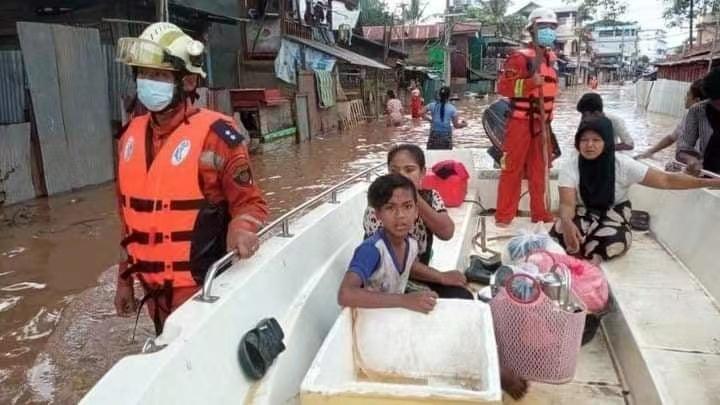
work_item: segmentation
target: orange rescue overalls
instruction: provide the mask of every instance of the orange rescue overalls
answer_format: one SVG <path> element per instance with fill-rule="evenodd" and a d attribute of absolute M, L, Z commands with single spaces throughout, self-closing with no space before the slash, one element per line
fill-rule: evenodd
<path fill-rule="evenodd" d="M 168 315 L 197 291 L 207 267 L 225 253 L 228 227 L 256 232 L 268 216 L 267 206 L 252 176 L 244 137 L 233 127 L 231 118 L 209 110 L 196 110 L 168 135 L 158 137 L 150 128 L 150 114 L 135 117 L 124 130 L 118 145 L 118 193 L 124 237 L 122 243 L 129 259 L 120 266 L 121 278 L 133 276 L 143 285 L 146 295 L 143 299 L 159 334 Z"/>
<path fill-rule="evenodd" d="M 540 87 L 534 83 L 532 70 L 535 63 L 536 54 L 534 48 L 524 48 L 515 52 L 507 59 L 499 76 L 498 89 L 500 94 L 510 99 L 511 112 L 506 125 L 506 132 L 503 145 L 504 154 L 498 192 L 497 208 L 495 218 L 498 223 L 510 223 L 516 215 L 519 203 L 523 174 L 528 178 L 531 203 L 531 217 L 534 222 L 544 221 L 551 222 L 552 217 L 545 205 L 545 171 L 550 162 L 544 162 L 542 131 L 539 108 L 545 108 L 549 136 L 549 124 L 552 118 L 555 97 L 558 93 L 557 72 L 554 67 L 555 57 L 553 52 L 547 50 L 542 62 L 534 70 L 544 78 L 542 86 L 544 99 L 542 104 L 539 99 Z M 552 141 L 548 139 L 548 156 L 552 155 Z"/>

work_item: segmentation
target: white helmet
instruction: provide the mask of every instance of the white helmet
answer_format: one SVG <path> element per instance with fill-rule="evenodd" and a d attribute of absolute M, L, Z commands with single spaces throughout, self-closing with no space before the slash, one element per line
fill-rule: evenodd
<path fill-rule="evenodd" d="M 528 17 L 528 23 L 525 28 L 528 29 L 532 28 L 535 24 L 540 23 L 548 23 L 553 24 L 556 26 L 558 25 L 556 13 L 552 9 L 543 7 L 539 7 L 532 11 Z"/>
<path fill-rule="evenodd" d="M 120 38 L 118 42 L 116 60 L 130 66 L 144 67 L 175 71 L 185 71 L 197 74 L 205 79 L 206 75 L 201 66 L 201 58 L 204 51 L 204 45 L 200 42 L 193 39 L 175 25 L 167 22 L 158 22 L 147 27 L 138 38 L 128 37 Z"/>

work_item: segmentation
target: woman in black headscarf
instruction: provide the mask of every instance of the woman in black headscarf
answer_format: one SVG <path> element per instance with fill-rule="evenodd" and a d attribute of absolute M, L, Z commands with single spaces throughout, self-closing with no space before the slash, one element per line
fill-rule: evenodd
<path fill-rule="evenodd" d="M 604 116 L 588 118 L 581 123 L 575 138 L 575 145 L 578 153 L 570 157 L 561 168 L 558 181 L 560 196 L 560 218 L 555 224 L 551 233 L 569 253 L 597 262 L 621 256 L 628 250 L 632 242 L 630 223 L 631 204 L 628 198 L 630 186 L 637 183 L 657 189 L 688 189 L 720 186 L 720 179 L 701 179 L 681 174 L 666 173 L 649 167 L 625 155 L 614 153 L 614 137 L 611 121 Z"/>

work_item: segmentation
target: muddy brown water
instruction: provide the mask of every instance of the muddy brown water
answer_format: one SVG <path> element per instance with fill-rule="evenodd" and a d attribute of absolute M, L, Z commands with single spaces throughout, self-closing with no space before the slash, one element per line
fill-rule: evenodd
<path fill-rule="evenodd" d="M 75 403 L 122 356 L 139 351 L 142 342 L 153 332 L 143 313 L 135 343 L 129 342 L 134 319 L 115 317 L 112 303 L 115 277 L 113 266 L 121 255 L 118 245 L 119 226 L 115 210 L 114 185 L 110 184 L 86 190 L 0 209 L 0 403 Z M 409 122 L 404 127 L 389 129 L 378 123 L 364 125 L 339 135 L 314 138 L 311 142 L 295 145 L 290 142 L 281 142 L 263 146 L 253 158 L 256 180 L 263 189 L 270 206 L 272 217 L 276 217 L 350 175 L 384 160 L 390 146 L 398 142 L 426 143 L 427 124 Z M 642 150 L 669 133 L 677 122 L 677 118 L 645 113 L 634 106 L 634 87 L 628 85 L 600 87 L 607 109 L 622 116 L 636 141 L 636 148 Z M 488 100 L 466 99 L 459 102 L 461 114 L 471 125 L 454 133 L 455 146 L 461 148 L 484 147 L 488 145 L 479 120 Z M 564 151 L 570 149 L 579 118 L 574 105 L 584 89 L 571 89 L 564 92 L 559 101 L 553 126 Z M 671 156 L 669 151 L 656 158 L 661 161 Z"/>

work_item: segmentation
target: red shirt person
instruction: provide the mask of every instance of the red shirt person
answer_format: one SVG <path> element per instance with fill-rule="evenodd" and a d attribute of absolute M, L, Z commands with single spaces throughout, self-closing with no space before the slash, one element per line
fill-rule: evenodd
<path fill-rule="evenodd" d="M 198 63 L 203 50 L 203 45 L 189 37 L 173 24 L 157 23 L 148 27 L 139 38 L 121 38 L 118 45 L 118 60 L 133 67 L 137 79 L 138 99 L 150 113 L 134 117 L 123 131 L 118 146 L 118 193 L 123 234 L 122 244 L 127 254 L 127 260 L 120 264 L 115 301 L 119 315 L 131 315 L 136 309 L 133 287 L 135 279 L 141 284 L 146 294 L 142 301 L 147 307 L 159 335 L 168 315 L 197 291 L 208 267 L 228 250 L 235 250 L 241 258 L 251 257 L 259 246 L 257 232 L 267 218 L 268 210 L 259 188 L 254 182 L 245 139 L 235 128 L 231 118 L 209 110 L 195 108 L 192 103 L 199 77 L 205 75 Z"/>
<path fill-rule="evenodd" d="M 531 13 L 527 28 L 535 41 L 528 46 L 518 50 L 508 57 L 499 75 L 498 90 L 500 94 L 510 99 L 511 113 L 506 125 L 506 131 L 503 147 L 502 169 L 499 184 L 497 206 L 495 217 L 498 226 L 508 226 L 517 214 L 523 177 L 528 178 L 531 204 L 531 217 L 534 222 L 552 222 L 552 216 L 545 204 L 546 179 L 544 174 L 550 164 L 545 159 L 543 145 L 547 145 L 549 157 L 552 149 L 552 139 L 543 140 L 542 126 L 546 125 L 548 135 L 550 134 L 549 125 L 552 118 L 555 97 L 558 92 L 557 72 L 554 67 L 557 58 L 549 48 L 553 47 L 557 22 L 555 14 L 551 9 L 539 8 Z M 544 109 L 547 122 L 541 123 L 540 108 Z M 545 100 L 540 100 L 541 93 Z"/>

